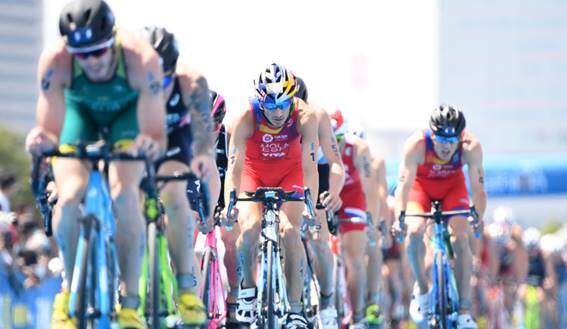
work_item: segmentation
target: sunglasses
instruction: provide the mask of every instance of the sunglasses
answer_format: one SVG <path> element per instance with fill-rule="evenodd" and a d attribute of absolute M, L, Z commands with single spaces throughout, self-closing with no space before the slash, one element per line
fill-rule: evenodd
<path fill-rule="evenodd" d="M 458 143 L 460 140 L 461 139 L 457 136 L 448 137 L 436 135 L 434 135 L 434 141 L 443 144 L 451 144 Z"/>
<path fill-rule="evenodd" d="M 280 102 L 276 102 L 268 101 L 264 100 L 261 104 L 262 108 L 271 111 L 273 111 L 279 108 L 283 110 L 286 109 L 291 106 L 292 100 L 291 98 L 288 99 Z"/>
<path fill-rule="evenodd" d="M 111 47 L 107 47 L 103 48 L 87 52 L 78 52 L 73 55 L 82 60 L 85 60 L 92 56 L 96 58 L 98 58 L 105 54 Z"/>

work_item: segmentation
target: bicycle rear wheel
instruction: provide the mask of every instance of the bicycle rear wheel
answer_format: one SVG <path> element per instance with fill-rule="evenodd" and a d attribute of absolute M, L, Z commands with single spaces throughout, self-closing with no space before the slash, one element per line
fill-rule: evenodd
<path fill-rule="evenodd" d="M 86 216 L 80 220 L 80 231 L 84 234 L 79 238 L 83 240 L 83 248 L 79 252 L 81 254 L 76 256 L 81 258 L 81 267 L 79 271 L 79 285 L 78 296 L 77 320 L 79 329 L 84 329 L 88 328 L 89 321 L 88 312 L 88 302 L 92 295 L 92 291 L 90 295 L 87 288 L 87 282 L 89 271 L 89 261 L 91 253 L 91 249 L 93 248 L 92 233 L 92 225 L 96 219 L 91 216 Z M 78 273 L 74 273 L 75 276 Z"/>
<path fill-rule="evenodd" d="M 150 322 L 150 328 L 155 329 L 160 329 L 160 274 L 157 247 L 157 241 L 156 237 L 157 233 L 157 227 L 155 222 L 150 222 L 147 227 L 148 243 L 148 264 L 149 268 L 148 283 L 148 289 L 149 291 L 147 300 L 149 305 L 147 309 L 149 313 L 147 318 Z"/>
<path fill-rule="evenodd" d="M 448 303 L 447 296 L 446 275 L 445 268 L 444 270 L 443 256 L 442 252 L 437 252 L 435 256 L 435 264 L 437 272 L 437 278 L 438 294 L 437 298 L 438 304 L 438 310 L 437 308 L 439 323 L 437 328 L 445 329 L 449 329 L 447 317 Z"/>

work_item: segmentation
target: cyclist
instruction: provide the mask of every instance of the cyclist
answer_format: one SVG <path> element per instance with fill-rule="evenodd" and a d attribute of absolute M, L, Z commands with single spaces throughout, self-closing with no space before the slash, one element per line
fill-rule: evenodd
<path fill-rule="evenodd" d="M 179 148 L 177 153 L 156 163 L 158 174 L 167 175 L 191 171 L 198 172 L 202 170 L 209 183 L 213 196 L 218 194 L 219 187 L 218 176 L 212 153 L 213 149 L 213 132 L 212 121 L 209 114 L 210 108 L 209 92 L 206 79 L 193 69 L 178 62 L 179 53 L 175 36 L 163 27 L 149 26 L 140 30 L 140 37 L 149 43 L 160 56 L 164 75 L 162 85 L 166 100 L 166 126 L 169 150 Z M 198 268 L 195 264 L 193 237 L 196 217 L 192 214 L 187 198 L 186 192 L 187 182 L 170 182 L 163 188 L 161 193 L 169 223 L 166 227 L 166 233 L 171 252 L 172 260 L 176 270 L 177 285 L 179 289 L 178 304 L 183 324 L 188 325 L 202 325 L 206 319 L 203 303 L 196 294 L 198 283 Z"/>
<path fill-rule="evenodd" d="M 403 318 L 405 314 L 404 305 L 402 300 L 406 289 L 403 281 L 402 272 L 402 260 L 401 246 L 398 242 L 392 239 L 391 233 L 384 233 L 390 235 L 387 239 L 386 243 L 382 243 L 383 269 L 382 275 L 384 282 L 384 288 L 387 305 L 385 313 L 386 321 L 394 321 L 399 323 Z M 394 196 L 387 196 L 387 217 L 390 224 L 393 222 L 395 216 L 394 205 Z"/>
<path fill-rule="evenodd" d="M 366 323 L 371 326 L 380 326 L 384 321 L 381 307 L 382 303 L 381 296 L 383 287 L 382 276 L 383 259 L 382 246 L 389 246 L 391 243 L 390 233 L 391 219 L 387 202 L 388 191 L 385 162 L 383 158 L 374 154 L 371 158 L 372 185 L 370 184 L 368 213 L 376 224 L 376 227 L 367 227 L 367 232 L 377 237 L 371 239 L 375 241 L 374 245 L 370 243 L 367 246 L 368 261 L 367 268 L 368 285 L 367 294 Z M 388 234 L 377 235 L 381 228 Z M 364 137 L 365 133 L 361 130 L 360 136 Z"/>
<path fill-rule="evenodd" d="M 373 204 L 375 200 L 371 199 L 372 180 L 371 155 L 367 144 L 361 139 L 351 134 L 347 134 L 348 128 L 341 111 L 337 110 L 331 114 L 332 127 L 339 144 L 339 149 L 345 168 L 345 183 L 340 194 L 342 204 L 338 214 L 339 221 L 352 219 L 367 220 L 367 205 Z M 365 328 L 365 312 L 364 308 L 366 296 L 367 276 L 364 260 L 368 238 L 365 231 L 366 223 L 347 223 L 339 226 L 341 245 L 345 253 L 345 265 L 347 274 L 347 286 L 353 313 L 353 324 L 350 328 Z M 372 206 L 372 212 L 376 212 Z"/>
<path fill-rule="evenodd" d="M 324 109 L 309 103 L 313 107 L 318 123 L 318 137 L 320 144 L 318 163 L 317 167 L 319 176 L 319 201 L 325 206 L 328 211 L 335 212 L 339 210 L 341 205 L 340 192 L 344 183 L 344 168 L 335 136 L 334 136 L 329 115 Z M 315 271 L 321 290 L 319 315 L 324 328 L 338 328 L 337 313 L 333 303 L 334 288 L 333 279 L 333 256 L 329 244 L 329 230 L 327 225 L 321 225 L 320 231 L 316 234 L 311 235 L 311 241 L 317 260 L 314 264 Z M 298 91 L 296 95 L 308 104 L 308 91 L 305 83 L 301 78 L 296 76 Z M 326 223 L 326 212 L 318 209 L 316 213 L 319 223 Z"/>
<path fill-rule="evenodd" d="M 294 97 L 297 91 L 295 76 L 284 67 L 274 63 L 266 68 L 255 82 L 256 95 L 250 99 L 250 109 L 237 118 L 234 126 L 229 149 L 229 162 L 225 190 L 228 203 L 228 191 L 245 192 L 254 192 L 258 187 L 265 186 L 280 187 L 286 191 L 302 192 L 305 183 L 316 196 L 317 188 L 316 160 L 317 154 L 317 124 L 316 117 L 309 106 L 299 98 Z M 303 287 L 303 276 L 306 264 L 305 254 L 302 248 L 300 230 L 304 205 L 297 202 L 283 204 L 280 214 L 280 228 L 282 232 L 282 247 L 285 253 L 285 273 L 291 312 L 286 317 L 284 327 L 289 328 L 307 328 L 307 323 L 302 314 L 302 306 L 300 300 Z M 241 280 L 236 310 L 236 319 L 245 324 L 251 324 L 255 319 L 256 284 L 252 275 L 254 262 L 251 256 L 256 247 L 259 235 L 262 212 L 261 205 L 256 203 L 241 203 L 238 207 L 242 215 L 239 221 L 241 232 L 236 245 L 238 252 L 238 269 Z"/>
<path fill-rule="evenodd" d="M 441 105 L 432 112 L 429 123 L 430 129 L 415 133 L 406 141 L 399 170 L 398 185 L 396 189 L 396 212 L 398 219 L 405 218 L 406 207 L 409 212 L 428 212 L 431 208 L 431 200 L 442 200 L 443 210 L 469 209 L 469 199 L 462 166 L 467 164 L 473 201 L 479 214 L 479 218 L 482 219 L 486 204 L 486 194 L 484 188 L 484 172 L 482 162 L 482 151 L 480 142 L 465 129 L 465 118 L 462 112 L 449 105 Z M 449 225 L 453 235 L 456 258 L 456 278 L 460 300 L 459 307 L 458 328 L 476 328 L 476 324 L 470 315 L 471 303 L 471 287 L 470 280 L 472 268 L 472 254 L 469 241 L 469 230 L 466 218 L 460 216 L 451 218 Z M 425 319 L 428 308 L 428 287 L 424 267 L 425 246 L 423 241 L 425 225 L 424 219 L 408 217 L 406 222 L 409 239 L 407 246 L 408 258 L 417 283 L 410 305 L 410 314 L 415 322 L 420 322 Z M 396 231 L 400 231 L 399 220 L 395 224 Z"/>
<path fill-rule="evenodd" d="M 522 240 L 522 228 L 515 222 L 512 210 L 507 207 L 500 206 L 494 209 L 492 219 L 492 223 L 488 225 L 487 230 L 489 234 L 494 241 L 496 255 L 495 259 L 497 272 L 492 274 L 492 277 L 496 278 L 496 282 L 502 282 L 502 286 L 504 294 L 504 304 L 508 314 L 512 318 L 515 305 L 517 301 L 517 291 L 520 283 L 524 282 L 527 274 L 528 266 L 528 258 L 526 250 Z M 513 321 L 518 319 L 512 319 Z"/>
<path fill-rule="evenodd" d="M 109 6 L 103 0 L 75 0 L 64 6 L 59 19 L 59 28 L 62 39 L 51 49 L 43 51 L 39 61 L 38 72 L 40 89 L 37 107 L 37 126 L 27 135 L 26 148 L 34 154 L 51 146 L 98 141 L 101 134 L 106 135 L 106 140 L 117 148 L 126 148 L 131 151 L 143 150 L 149 158 L 156 158 L 165 148 L 165 134 L 164 99 L 161 84 L 163 74 L 158 57 L 151 47 L 126 31 L 114 26 L 114 16 Z M 145 245 L 144 221 L 140 207 L 138 187 L 144 170 L 143 164 L 130 162 L 115 162 L 110 164 L 109 177 L 117 223 L 117 234 L 116 239 L 122 277 L 124 283 L 118 318 L 120 328 L 145 328 L 136 310 L 139 304 L 138 283 Z M 79 231 L 78 227 L 79 207 L 88 183 L 89 169 L 86 163 L 73 159 L 58 159 L 52 164 L 58 193 L 58 201 L 54 209 L 53 224 L 56 239 L 63 256 L 66 278 L 61 292 L 55 297 L 51 322 L 52 328 L 74 328 L 76 320 L 68 317 L 68 305 L 71 277 Z"/>

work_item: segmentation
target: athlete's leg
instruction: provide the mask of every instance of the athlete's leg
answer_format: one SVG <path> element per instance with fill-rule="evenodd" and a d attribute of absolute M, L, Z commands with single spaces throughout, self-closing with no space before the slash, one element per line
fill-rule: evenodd
<path fill-rule="evenodd" d="M 227 303 L 235 303 L 238 295 L 239 279 L 239 275 L 237 270 L 238 264 L 238 256 L 236 244 L 237 240 L 240 235 L 240 225 L 238 222 L 233 225 L 231 232 L 224 227 L 221 231 L 221 237 L 225 248 L 225 252 L 223 260 L 226 268 L 229 288 L 229 292 L 227 298 Z"/>
<path fill-rule="evenodd" d="M 280 228 L 283 233 L 281 241 L 284 250 L 285 264 L 285 271 L 288 297 L 292 313 L 302 313 L 301 297 L 303 288 L 304 277 L 307 265 L 305 252 L 302 244 L 300 230 L 302 219 L 302 214 L 305 207 L 303 203 L 295 202 L 290 202 L 283 205 L 280 212 Z"/>
<path fill-rule="evenodd" d="M 246 203 L 242 202 L 237 206 L 240 211 L 239 218 L 240 230 L 241 228 L 240 235 L 236 242 L 236 245 L 238 257 L 237 259 L 238 263 L 237 270 L 242 288 L 256 287 L 256 284 L 254 275 L 256 263 L 256 250 L 261 229 L 262 211 L 261 204 L 257 203 Z"/>
<path fill-rule="evenodd" d="M 367 264 L 368 292 L 366 300 L 369 305 L 372 304 L 380 305 L 380 298 L 382 287 L 382 273 L 383 257 L 382 253 L 380 240 L 378 240 L 374 246 L 367 244 L 368 263 Z"/>
<path fill-rule="evenodd" d="M 455 276 L 460 299 L 459 304 L 461 313 L 469 313 L 472 306 L 471 293 L 472 258 L 472 253 L 469 240 L 470 233 L 469 232 L 470 228 L 466 218 L 461 216 L 456 217 L 452 217 L 449 222 L 452 233 L 452 243 L 455 255 Z"/>
<path fill-rule="evenodd" d="M 161 190 L 161 197 L 164 203 L 165 210 L 168 217 L 168 224 L 166 227 L 166 233 L 173 263 L 176 269 L 178 285 L 180 291 L 195 293 L 198 283 L 198 270 L 195 263 L 194 246 L 193 239 L 195 227 L 195 220 L 187 199 L 187 195 L 186 188 L 187 184 L 184 180 L 177 182 L 170 182 Z M 189 171 L 188 166 L 178 161 L 166 161 L 160 165 L 158 173 L 161 175 L 170 175 L 176 172 L 181 173 Z"/>
<path fill-rule="evenodd" d="M 316 256 L 316 261 L 314 262 L 315 272 L 320 285 L 321 293 L 321 308 L 323 309 L 331 305 L 333 301 L 332 297 L 334 292 L 333 277 L 333 256 L 329 244 L 329 232 L 327 223 L 326 212 L 322 210 L 316 212 L 318 221 L 321 225 L 320 231 L 316 234 L 311 235 L 312 238 L 311 245 Z"/>
<path fill-rule="evenodd" d="M 142 163 L 124 162 L 118 161 L 110 164 L 109 169 L 109 179 L 116 217 L 117 223 L 117 229 L 116 240 L 121 272 L 124 283 L 123 297 L 121 301 L 122 306 L 126 308 L 137 308 L 139 300 L 138 291 L 138 286 L 141 266 L 145 248 L 145 224 L 141 209 L 140 202 L 139 183 L 142 177 L 144 171 L 144 167 Z"/>
<path fill-rule="evenodd" d="M 362 320 L 364 316 L 364 311 L 367 282 L 366 268 L 364 258 L 368 241 L 367 235 L 364 230 L 350 230 L 341 232 L 341 243 L 343 248 L 345 264 L 347 275 L 347 285 L 354 315 L 353 317 L 355 322 Z"/>
<path fill-rule="evenodd" d="M 424 262 L 426 246 L 425 246 L 424 241 L 425 219 L 414 217 L 406 217 L 407 233 L 406 245 L 407 257 L 410 267 L 419 287 L 419 294 L 425 294 L 428 290 L 427 277 L 424 270 L 425 266 Z M 423 213 L 424 209 L 420 203 L 410 202 L 407 209 L 407 213 Z"/>
<path fill-rule="evenodd" d="M 59 249 L 63 258 L 65 278 L 64 287 L 69 292 L 72 277 L 79 231 L 79 206 L 83 198 L 88 183 L 89 171 L 89 166 L 85 163 L 72 159 L 58 158 L 53 163 L 53 169 L 57 190 L 58 200 L 54 208 L 53 219 L 53 228 Z"/>

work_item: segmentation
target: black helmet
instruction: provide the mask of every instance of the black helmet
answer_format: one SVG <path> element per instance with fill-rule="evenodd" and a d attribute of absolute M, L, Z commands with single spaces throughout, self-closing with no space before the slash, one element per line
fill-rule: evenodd
<path fill-rule="evenodd" d="M 66 5 L 61 12 L 59 20 L 59 27 L 60 33 L 65 39 L 69 51 L 73 52 L 97 50 L 111 45 L 113 41 L 113 36 L 115 21 L 114 16 L 112 11 L 106 2 L 101 0 L 74 0 Z"/>
<path fill-rule="evenodd" d="M 295 96 L 301 99 L 305 102 L 308 102 L 308 93 L 307 88 L 305 83 L 300 77 L 296 76 L 296 83 L 298 90 Z"/>
<path fill-rule="evenodd" d="M 179 54 L 177 43 L 174 34 L 170 33 L 164 28 L 153 26 L 145 26 L 141 32 L 141 37 L 145 40 L 150 43 L 153 48 L 158 52 L 162 60 L 163 71 L 167 74 L 172 73 L 175 69 Z"/>
<path fill-rule="evenodd" d="M 431 115 L 429 124 L 432 131 L 435 135 L 446 137 L 451 137 L 460 136 L 466 125 L 466 121 L 464 116 L 462 112 L 449 105 L 441 105 L 433 111 Z"/>

